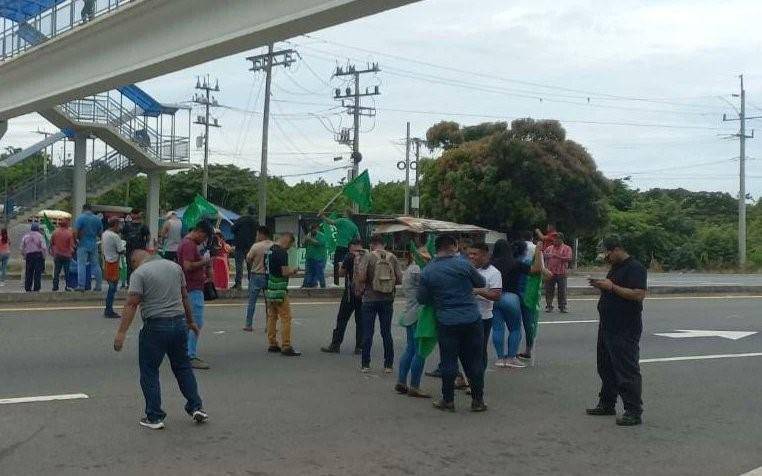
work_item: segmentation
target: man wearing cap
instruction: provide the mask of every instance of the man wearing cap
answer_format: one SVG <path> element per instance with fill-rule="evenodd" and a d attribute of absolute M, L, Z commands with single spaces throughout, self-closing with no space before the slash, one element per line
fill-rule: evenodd
<path fill-rule="evenodd" d="M 616 236 L 609 236 L 602 243 L 602 250 L 605 261 L 612 265 L 605 279 L 590 279 L 590 285 L 602 291 L 597 307 L 600 314 L 597 345 L 597 368 L 602 383 L 597 406 L 586 411 L 590 415 L 598 416 L 615 415 L 616 397 L 621 397 L 625 413 L 615 421 L 619 426 L 633 426 L 642 424 L 642 381 L 639 364 L 639 343 L 642 331 L 642 310 L 647 288 L 647 272 L 644 266 L 628 254 L 620 238 Z"/>

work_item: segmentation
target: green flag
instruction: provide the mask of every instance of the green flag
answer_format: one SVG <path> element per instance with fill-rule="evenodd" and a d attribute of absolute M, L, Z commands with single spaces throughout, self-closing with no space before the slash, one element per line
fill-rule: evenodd
<path fill-rule="evenodd" d="M 337 236 L 338 232 L 336 226 L 330 224 L 326 222 L 322 222 L 318 229 L 318 233 L 322 236 L 323 240 L 326 250 L 329 255 L 334 253 L 337 245 Z"/>
<path fill-rule="evenodd" d="M 44 212 L 43 217 L 41 221 L 43 231 L 43 235 L 46 241 L 46 245 L 50 247 L 50 241 L 52 234 L 54 230 L 54 225 L 50 220 Z"/>
<path fill-rule="evenodd" d="M 194 199 L 194 201 L 186 208 L 182 219 L 184 230 L 190 230 L 201 220 L 205 218 L 215 218 L 218 214 L 218 210 L 209 202 L 201 196 L 197 194 Z"/>
<path fill-rule="evenodd" d="M 343 190 L 343 194 L 358 205 L 361 212 L 370 212 L 372 208 L 372 200 L 371 191 L 372 189 L 368 172 L 366 169 L 363 173 L 358 176 L 351 182 L 346 185 Z"/>
<path fill-rule="evenodd" d="M 524 295 L 522 300 L 529 314 L 529 319 L 525 326 L 526 341 L 531 344 L 536 338 L 538 333 L 542 286 L 542 274 L 530 274 L 527 279 Z"/>

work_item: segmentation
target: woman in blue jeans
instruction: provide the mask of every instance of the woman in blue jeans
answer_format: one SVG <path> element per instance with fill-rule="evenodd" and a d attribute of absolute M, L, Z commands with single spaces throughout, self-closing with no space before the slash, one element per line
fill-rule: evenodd
<path fill-rule="evenodd" d="M 493 341 L 498 359 L 495 367 L 523 368 L 527 366 L 516 357 L 521 339 L 522 308 L 520 295 L 522 282 L 527 274 L 540 272 L 542 265 L 541 255 L 542 251 L 539 246 L 535 251 L 535 255 L 531 265 L 527 262 L 520 259 L 526 253 L 526 241 L 517 241 L 511 244 L 502 239 L 496 242 L 493 250 L 492 263 L 501 273 L 503 284 L 503 293 L 500 300 L 496 302 L 493 311 Z M 506 347 L 505 330 L 506 326 L 508 330 L 507 349 Z"/>
<path fill-rule="evenodd" d="M 417 351 L 416 330 L 420 306 L 415 298 L 420 281 L 421 269 L 417 264 L 411 261 L 403 275 L 402 282 L 402 287 L 407 298 L 406 308 L 400 320 L 400 324 L 406 329 L 407 342 L 405 351 L 400 359 L 398 380 L 394 390 L 401 394 L 406 394 L 411 397 L 422 398 L 431 398 L 431 395 L 421 391 L 420 386 L 425 360 Z M 421 251 L 421 255 L 426 262 L 431 258 L 426 251 Z M 408 374 L 410 374 L 410 383 L 408 386 Z"/>

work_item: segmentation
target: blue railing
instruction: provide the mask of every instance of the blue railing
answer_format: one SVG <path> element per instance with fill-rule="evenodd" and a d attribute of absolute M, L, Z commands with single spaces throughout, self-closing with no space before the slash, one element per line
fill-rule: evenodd
<path fill-rule="evenodd" d="M 43 42 L 67 32 L 84 24 L 93 18 L 110 13 L 122 7 L 134 2 L 134 0 L 93 0 L 92 17 L 87 13 L 84 0 L 65 0 L 37 15 L 28 18 L 26 22 L 17 22 L 4 17 L 0 21 L 0 61 L 8 60 Z"/>

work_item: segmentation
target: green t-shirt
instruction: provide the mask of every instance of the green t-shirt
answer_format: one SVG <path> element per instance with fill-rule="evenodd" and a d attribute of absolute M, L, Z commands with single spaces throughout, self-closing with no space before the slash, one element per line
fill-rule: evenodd
<path fill-rule="evenodd" d="M 305 254 L 305 259 L 323 260 L 327 260 L 327 252 L 325 244 L 325 240 L 322 233 L 318 233 L 313 237 L 316 241 L 311 240 L 306 243 L 305 248 L 306 253 Z"/>
<path fill-rule="evenodd" d="M 348 248 L 350 242 L 354 239 L 359 236 L 359 229 L 351 219 L 343 217 L 336 219 L 334 223 L 337 229 L 337 247 L 343 247 Z"/>

